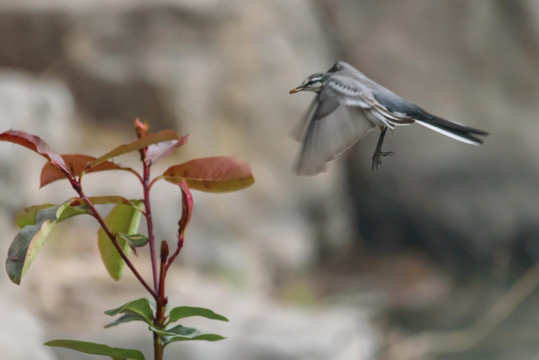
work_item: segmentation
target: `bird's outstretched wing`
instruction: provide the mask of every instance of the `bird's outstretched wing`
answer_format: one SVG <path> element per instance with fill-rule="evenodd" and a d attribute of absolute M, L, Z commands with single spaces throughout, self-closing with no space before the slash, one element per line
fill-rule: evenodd
<path fill-rule="evenodd" d="M 310 121 L 304 129 L 302 139 L 302 147 L 295 165 L 295 170 L 298 174 L 305 175 L 314 175 L 323 171 L 326 169 L 326 163 L 334 159 L 335 157 L 344 152 L 356 142 L 368 134 L 368 132 L 374 128 L 374 124 L 369 121 L 359 113 L 359 109 L 345 107 L 340 105 L 337 109 L 322 119 Z"/>
<path fill-rule="evenodd" d="M 307 112 L 299 123 L 295 127 L 292 132 L 292 137 L 299 141 L 303 141 L 304 138 L 310 123 L 318 121 L 321 121 L 338 108 L 340 104 L 334 96 L 330 96 L 326 93 L 321 93 L 315 97 L 311 103 Z"/>
<path fill-rule="evenodd" d="M 347 75 L 346 63 L 339 62 L 334 65 L 335 72 L 328 80 L 318 95 L 313 101 L 305 117 L 294 130 L 293 134 L 295 138 L 302 142 L 302 148 L 295 167 L 296 172 L 303 175 L 313 175 L 324 170 L 326 163 L 345 151 L 356 142 L 368 134 L 374 127 L 377 122 L 372 122 L 371 118 L 366 117 L 363 112 L 369 110 L 377 104 L 370 90 L 355 78 Z"/>
<path fill-rule="evenodd" d="M 302 142 L 302 147 L 295 166 L 296 173 L 304 175 L 313 175 L 325 170 L 326 162 L 330 161 L 353 145 L 357 141 L 365 136 L 375 125 L 366 119 L 356 107 L 367 107 L 371 105 L 358 94 L 351 93 L 347 86 L 331 85 L 327 83 L 313 101 L 305 117 L 295 129 L 294 137 Z"/>
<path fill-rule="evenodd" d="M 310 122 L 311 122 L 314 113 L 318 107 L 320 102 L 317 95 L 312 101 L 307 111 L 300 120 L 295 126 L 290 133 L 291 137 L 298 141 L 302 142 Z"/>

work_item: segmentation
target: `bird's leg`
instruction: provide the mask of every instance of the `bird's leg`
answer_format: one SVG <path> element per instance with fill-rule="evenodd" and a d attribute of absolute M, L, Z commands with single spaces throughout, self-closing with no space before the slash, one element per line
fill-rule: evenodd
<path fill-rule="evenodd" d="M 388 152 L 384 152 L 381 150 L 386 131 L 387 131 L 387 127 L 383 126 L 385 127 L 381 128 L 381 132 L 379 137 L 375 151 L 372 158 L 372 170 L 374 170 L 378 169 L 381 165 L 382 161 L 381 159 L 383 156 L 394 155 L 394 153 L 390 151 Z"/>

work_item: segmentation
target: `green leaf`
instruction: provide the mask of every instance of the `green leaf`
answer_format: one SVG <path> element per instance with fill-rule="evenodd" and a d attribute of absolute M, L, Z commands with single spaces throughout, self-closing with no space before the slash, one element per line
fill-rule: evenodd
<path fill-rule="evenodd" d="M 17 284 L 19 284 L 43 245 L 55 224 L 73 216 L 87 213 L 87 210 L 77 207 L 70 207 L 68 202 L 55 206 L 49 206 L 49 204 L 37 206 L 32 210 L 27 211 L 18 217 L 17 224 L 24 225 L 13 241 L 8 251 L 8 256 L 6 262 L 6 270 L 11 281 Z"/>
<path fill-rule="evenodd" d="M 105 315 L 114 316 L 118 314 L 131 314 L 139 316 L 143 319 L 142 320 L 151 325 L 152 325 L 152 319 L 153 313 L 151 307 L 150 301 L 145 298 L 141 298 L 127 303 L 117 308 L 105 311 Z"/>
<path fill-rule="evenodd" d="M 139 205 L 143 204 L 141 200 L 131 201 L 123 197 L 115 195 L 110 195 L 108 196 L 103 196 L 89 197 L 90 202 L 95 205 L 112 204 L 123 204 L 131 206 L 138 209 L 141 212 L 143 208 Z M 86 205 L 86 202 L 81 198 L 72 198 L 70 205 L 73 206 L 77 206 L 81 205 L 82 206 Z"/>
<path fill-rule="evenodd" d="M 36 205 L 29 207 L 21 211 L 16 215 L 15 220 L 18 227 L 22 228 L 28 225 L 34 225 L 36 222 L 36 216 L 38 212 L 44 209 L 63 206 L 65 203 L 66 207 L 62 210 L 57 222 L 62 221 L 74 216 L 84 214 L 88 214 L 89 210 L 85 207 L 81 206 L 71 206 L 71 201 L 68 201 L 61 205 L 49 204 Z"/>
<path fill-rule="evenodd" d="M 126 241 L 130 246 L 135 247 L 139 247 L 143 246 L 148 243 L 149 239 L 145 236 L 141 234 L 128 234 L 118 233 L 117 235 Z"/>
<path fill-rule="evenodd" d="M 249 164 L 242 160 L 232 157 L 221 156 L 219 157 L 211 157 L 196 159 L 180 164 L 172 166 L 166 170 L 160 178 L 175 184 L 180 184 L 183 180 L 188 184 L 189 188 L 206 192 L 229 192 L 239 190 L 252 185 L 254 181 Z"/>
<path fill-rule="evenodd" d="M 71 340 L 60 339 L 62 340 L 53 340 L 45 343 L 44 345 L 48 346 L 68 348 L 69 349 L 88 354 L 108 356 L 114 360 L 143 360 L 145 359 L 143 355 L 140 351 L 132 349 L 113 348 L 103 344 Z"/>
<path fill-rule="evenodd" d="M 21 228 L 27 225 L 34 225 L 36 221 L 36 215 L 40 210 L 56 206 L 55 204 L 42 204 L 29 207 L 24 209 L 17 214 L 15 218 L 15 221 L 18 227 Z M 89 213 L 86 203 L 82 198 L 72 198 L 64 203 L 69 205 L 69 207 L 65 208 L 59 221 L 63 221 L 72 216 Z M 94 205 L 109 204 L 125 204 L 136 208 L 142 211 L 142 208 L 131 201 L 119 196 L 99 196 L 97 197 L 89 197 L 89 199 Z"/>
<path fill-rule="evenodd" d="M 131 313 L 126 313 L 119 318 L 112 322 L 104 326 L 105 328 L 109 328 L 123 323 L 135 321 L 139 321 L 146 322 L 146 319 L 145 319 L 141 316 L 137 314 Z"/>
<path fill-rule="evenodd" d="M 169 319 L 168 323 L 172 323 L 184 318 L 188 317 L 197 316 L 204 317 L 210 319 L 224 321 L 228 321 L 227 318 L 209 309 L 199 307 L 179 306 L 181 307 L 176 307 L 171 310 L 168 315 Z"/>
<path fill-rule="evenodd" d="M 111 158 L 127 153 L 139 150 L 147 147 L 150 145 L 162 142 L 174 140 L 180 140 L 182 139 L 177 133 L 172 130 L 164 130 L 157 133 L 153 133 L 135 140 L 129 143 L 121 145 L 101 156 L 88 165 L 88 168 L 91 168 Z"/>
<path fill-rule="evenodd" d="M 112 209 L 105 219 L 105 223 L 113 234 L 121 233 L 128 234 L 132 234 L 137 232 L 141 216 L 141 212 L 135 207 L 119 203 Z M 115 280 L 119 280 L 122 275 L 125 263 L 112 242 L 103 229 L 98 230 L 98 245 L 101 255 L 104 264 L 111 277 Z M 126 255 L 129 255 L 131 249 L 126 240 L 117 235 L 116 240 Z M 137 208 L 142 205 L 141 200 L 131 200 Z"/>
<path fill-rule="evenodd" d="M 225 339 L 224 337 L 216 334 L 208 333 L 204 332 L 199 329 L 178 325 L 168 329 L 164 330 L 160 330 L 150 325 L 150 329 L 161 336 L 163 340 L 163 343 L 165 346 L 172 342 L 185 341 L 197 340 L 212 341 L 217 341 Z"/>
<path fill-rule="evenodd" d="M 41 210 L 52 207 L 59 206 L 55 204 L 43 204 L 41 205 L 37 205 L 26 208 L 21 211 L 15 216 L 15 220 L 16 224 L 19 228 L 23 228 L 25 226 L 30 225 L 34 225 L 36 221 L 36 214 Z"/>

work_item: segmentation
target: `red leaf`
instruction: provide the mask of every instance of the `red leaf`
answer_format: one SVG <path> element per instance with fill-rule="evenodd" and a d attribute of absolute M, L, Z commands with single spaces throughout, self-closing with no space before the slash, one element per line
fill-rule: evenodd
<path fill-rule="evenodd" d="M 185 233 L 188 224 L 190 220 L 193 209 L 193 198 L 188 186 L 187 186 L 187 182 L 183 181 L 179 183 L 182 193 L 182 211 L 181 218 L 179 222 L 179 238 L 183 243 L 183 237 Z"/>
<path fill-rule="evenodd" d="M 157 133 L 153 133 L 141 138 L 134 140 L 129 143 L 121 145 L 101 156 L 92 162 L 88 167 L 93 167 L 111 158 L 127 153 L 140 150 L 149 146 L 150 145 L 162 142 L 173 140 L 180 140 L 180 136 L 176 132 L 172 130 L 164 130 Z"/>
<path fill-rule="evenodd" d="M 239 190 L 248 187 L 254 183 L 254 179 L 251 172 L 250 166 L 245 161 L 232 157 L 210 157 L 206 158 L 195 159 L 182 164 L 176 165 L 171 167 L 164 172 L 163 177 L 168 181 L 179 185 L 184 179 L 190 188 L 201 191 L 210 192 L 227 192 Z"/>
<path fill-rule="evenodd" d="M 21 131 L 10 130 L 12 131 L 7 131 L 0 134 L 0 141 L 8 141 L 25 147 L 41 155 L 50 161 L 51 165 L 62 171 L 65 177 L 71 176 L 70 170 L 69 170 L 61 156 L 42 139 L 37 136 Z"/>
<path fill-rule="evenodd" d="M 86 169 L 87 165 L 96 159 L 95 157 L 79 154 L 65 154 L 61 156 L 72 173 L 73 176 L 78 176 Z M 49 184 L 55 181 L 60 180 L 65 178 L 62 172 L 52 165 L 50 161 L 43 166 L 41 173 L 41 187 Z M 94 166 L 85 172 L 92 172 L 110 170 L 122 170 L 134 172 L 131 168 L 118 165 L 108 161 L 107 161 Z"/>
<path fill-rule="evenodd" d="M 188 141 L 189 135 L 185 135 L 178 140 L 174 140 L 155 144 L 148 146 L 146 154 L 146 158 L 151 164 L 155 164 L 157 162 L 163 157 L 170 153 L 173 149 L 183 146 Z"/>
<path fill-rule="evenodd" d="M 181 217 L 178 223 L 178 235 L 177 237 L 178 241 L 176 250 L 168 260 L 166 267 L 168 269 L 174 261 L 179 254 L 182 248 L 184 243 L 185 233 L 187 226 L 190 220 L 193 209 L 193 198 L 189 188 L 186 182 L 183 180 L 178 183 L 178 184 L 182 192 L 182 212 Z"/>

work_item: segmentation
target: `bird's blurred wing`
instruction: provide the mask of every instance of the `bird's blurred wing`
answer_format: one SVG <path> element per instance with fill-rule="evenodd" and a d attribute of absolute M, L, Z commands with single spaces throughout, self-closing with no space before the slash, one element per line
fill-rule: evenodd
<path fill-rule="evenodd" d="M 334 96 L 327 96 L 326 92 L 322 92 L 316 96 L 302 120 L 296 125 L 292 131 L 292 136 L 299 141 L 302 141 L 304 138 L 307 130 L 310 123 L 314 121 L 318 121 L 326 117 L 330 114 L 337 109 L 340 104 Z"/>
<path fill-rule="evenodd" d="M 336 110 L 323 118 L 309 122 L 304 134 L 302 147 L 298 158 L 295 165 L 295 170 L 298 174 L 305 175 L 314 175 L 323 171 L 326 169 L 326 163 L 345 151 L 374 128 L 374 125 L 359 113 L 359 109 L 348 108 L 340 105 Z"/>
<path fill-rule="evenodd" d="M 316 96 L 311 103 L 307 111 L 303 116 L 299 122 L 295 125 L 290 134 L 294 139 L 298 141 L 302 141 L 304 137 L 307 130 L 309 124 L 312 118 L 314 113 L 318 107 L 320 102 L 318 96 Z"/>

